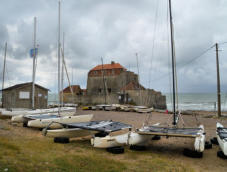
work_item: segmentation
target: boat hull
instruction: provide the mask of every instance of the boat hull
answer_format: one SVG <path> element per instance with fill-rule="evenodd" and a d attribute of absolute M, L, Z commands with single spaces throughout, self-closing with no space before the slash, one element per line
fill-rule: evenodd
<path fill-rule="evenodd" d="M 57 118 L 43 119 L 30 120 L 28 123 L 28 127 L 39 128 L 44 128 L 48 126 L 51 122 L 55 122 L 57 123 L 53 123 L 48 127 L 51 128 L 55 129 L 59 128 L 63 128 L 64 127 L 60 124 L 59 123 L 67 124 L 71 123 L 88 122 L 93 118 L 93 114 L 88 114 L 90 115 L 86 115 L 70 116 L 65 116 Z"/>
<path fill-rule="evenodd" d="M 97 131 L 85 130 L 77 128 L 67 129 L 68 128 L 63 128 L 61 129 L 47 130 L 45 134 L 44 135 L 48 137 L 56 138 L 57 137 L 72 138 L 83 137 L 91 135 L 97 133 Z M 45 132 L 44 130 L 43 132 Z"/>
<path fill-rule="evenodd" d="M 219 135 L 217 131 L 216 133 L 218 142 L 221 149 L 225 156 L 227 156 L 227 139 L 222 139 Z M 218 123 L 216 125 L 217 129 L 220 128 L 224 128 L 224 126 L 222 124 Z"/>
<path fill-rule="evenodd" d="M 128 133 L 120 135 L 114 136 L 107 135 L 106 137 L 95 137 L 91 138 L 91 145 L 97 148 L 109 148 L 113 147 L 129 145 L 133 145 L 146 146 L 149 142 L 150 139 L 151 141 L 152 136 L 148 135 L 141 135 L 135 132 L 128 132 Z"/>

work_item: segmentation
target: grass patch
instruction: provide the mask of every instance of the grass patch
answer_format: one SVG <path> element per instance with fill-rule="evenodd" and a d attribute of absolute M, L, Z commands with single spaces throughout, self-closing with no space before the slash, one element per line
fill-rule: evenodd
<path fill-rule="evenodd" d="M 44 137 L 36 137 L 32 138 L 28 136 L 21 137 L 17 136 L 6 138 L 0 135 L 0 172 L 7 168 L 10 171 L 54 171 L 58 172 L 65 171 L 72 171 L 83 172 L 88 171 L 97 172 L 101 171 L 108 172 L 119 172 L 123 171 L 126 172 L 133 171 L 137 172 L 152 171 L 193 171 L 190 167 L 186 167 L 179 163 L 169 159 L 165 155 L 161 156 L 159 154 L 148 151 L 133 151 L 126 148 L 125 150 L 125 154 L 117 155 L 111 154 L 105 151 L 105 149 L 97 149 L 92 147 L 89 140 L 85 140 L 81 139 L 77 140 L 73 140 L 68 144 L 57 144 L 52 141 L 54 140 Z"/>
<path fill-rule="evenodd" d="M 10 150 L 19 152 L 20 150 L 18 146 L 14 144 L 10 143 L 10 141 L 4 138 L 1 138 L 0 141 L 0 147 L 2 151 L 6 150 Z"/>

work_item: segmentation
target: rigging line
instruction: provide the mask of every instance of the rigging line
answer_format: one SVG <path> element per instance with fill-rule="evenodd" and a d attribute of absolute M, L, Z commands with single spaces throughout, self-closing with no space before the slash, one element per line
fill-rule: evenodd
<path fill-rule="evenodd" d="M 151 75 L 152 61 L 154 57 L 154 47 L 156 38 L 155 34 L 156 35 L 157 26 L 157 22 L 159 7 L 159 2 L 161 1 L 157 0 L 159 1 L 156 1 L 156 7 L 155 20 L 153 34 L 153 39 L 151 52 L 152 51 L 151 53 L 150 64 L 149 76 L 149 80 L 148 83 L 149 81 L 148 85 L 150 89 L 151 78 Z"/>
<path fill-rule="evenodd" d="M 214 45 L 204 51 L 199 55 L 193 58 L 189 61 L 183 64 L 177 64 L 180 65 L 181 67 L 184 66 L 185 66 L 189 64 L 198 59 L 208 52 L 210 50 L 214 48 L 216 46 Z"/>
<path fill-rule="evenodd" d="M 181 69 L 182 67 L 187 65 L 191 63 L 201 57 L 205 54 L 210 50 L 213 48 L 214 48 L 215 45 L 212 46 L 204 51 L 199 55 L 193 58 L 189 61 L 187 63 L 181 64 L 179 62 L 178 67 L 179 65 L 178 69 Z M 167 77 L 169 75 L 166 74 L 164 74 L 150 81 L 155 81 L 163 79 Z"/>
<path fill-rule="evenodd" d="M 227 44 L 227 42 L 221 42 L 223 43 L 219 43 L 219 45 Z"/>

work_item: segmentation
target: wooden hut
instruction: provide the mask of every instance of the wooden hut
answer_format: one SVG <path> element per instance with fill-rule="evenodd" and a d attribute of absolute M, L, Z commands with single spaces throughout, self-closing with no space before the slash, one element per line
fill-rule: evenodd
<path fill-rule="evenodd" d="M 29 83 L 24 83 L 15 85 L 4 89 L 2 91 L 2 100 L 3 108 L 11 109 L 12 108 L 27 108 L 32 109 L 32 82 L 27 82 Z M 34 101 L 35 99 L 34 106 L 35 104 L 35 109 L 40 109 L 47 108 L 48 102 L 48 89 L 41 86 L 37 84 L 35 84 L 35 94 Z"/>

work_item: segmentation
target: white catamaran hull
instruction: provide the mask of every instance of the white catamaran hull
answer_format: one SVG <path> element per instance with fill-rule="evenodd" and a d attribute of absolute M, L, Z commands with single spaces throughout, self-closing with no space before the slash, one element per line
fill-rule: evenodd
<path fill-rule="evenodd" d="M 222 139 L 221 138 L 218 133 L 217 131 L 217 139 L 220 147 L 225 156 L 227 156 L 227 139 L 226 138 Z M 222 124 L 218 123 L 216 125 L 217 128 L 224 128 L 224 126 Z"/>
<path fill-rule="evenodd" d="M 20 115 L 12 116 L 11 121 L 13 122 L 22 123 L 26 123 L 31 120 L 33 120 L 29 118 L 33 116 L 33 115 L 35 116 L 38 114 L 32 114 L 28 115 Z M 66 112 L 61 112 L 60 115 L 63 116 L 72 116 L 76 113 L 75 112 L 65 111 Z M 50 115 L 58 115 L 58 113 L 47 113 Z"/>
<path fill-rule="evenodd" d="M 107 148 L 119 146 L 130 145 L 138 145 L 143 146 L 147 145 L 153 136 L 149 135 L 141 135 L 135 132 L 128 132 L 128 133 L 120 135 L 115 136 L 111 136 L 109 135 L 105 137 L 93 137 L 91 140 L 91 145 L 97 148 Z"/>
<path fill-rule="evenodd" d="M 55 118 L 46 119 L 42 119 L 30 120 L 28 123 L 28 127 L 40 128 L 44 128 L 48 126 L 51 122 L 55 122 L 57 123 L 53 123 L 49 128 L 57 129 L 58 128 L 62 128 L 64 127 L 60 124 L 58 123 L 67 124 L 72 123 L 87 122 L 91 121 L 92 117 L 93 119 L 93 114 L 88 114 L 90 115 L 86 115 L 70 116 L 66 116 Z"/>
<path fill-rule="evenodd" d="M 11 116 L 24 115 L 38 114 L 49 113 L 54 113 L 58 112 L 58 108 L 52 108 L 48 109 L 44 109 L 28 110 L 18 110 L 12 111 L 4 110 L 0 113 L 3 115 L 13 117 Z M 61 111 L 60 109 L 61 112 L 71 111 L 76 112 L 76 107 L 61 107 Z"/>
<path fill-rule="evenodd" d="M 91 135 L 97 133 L 97 131 L 85 130 L 77 128 L 63 128 L 61 129 L 47 130 L 45 134 L 45 136 L 54 138 L 59 137 L 70 138 L 83 137 Z"/>

